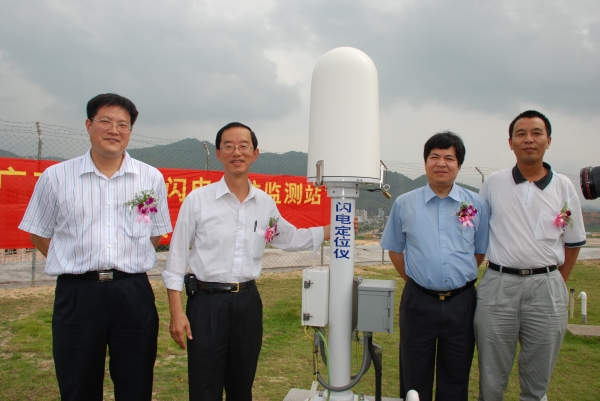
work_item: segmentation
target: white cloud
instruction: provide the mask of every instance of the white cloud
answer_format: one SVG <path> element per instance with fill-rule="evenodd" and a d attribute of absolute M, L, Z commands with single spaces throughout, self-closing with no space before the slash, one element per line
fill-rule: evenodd
<path fill-rule="evenodd" d="M 561 147 L 570 149 L 553 164 L 574 170 L 576 161 L 594 158 L 589 145 L 597 134 L 600 99 L 600 2 L 593 0 L 513 0 L 401 1 L 383 0 L 375 3 L 362 0 L 262 0 L 244 1 L 222 0 L 169 0 L 164 2 L 75 0 L 34 0 L 27 2 L 0 0 L 1 101 L 0 119 L 16 119 L 36 113 L 33 119 L 56 118 L 62 125 L 81 124 L 86 101 L 98 93 L 113 91 L 131 98 L 142 112 L 135 131 L 170 138 L 199 137 L 212 140 L 217 129 L 229 121 L 247 122 L 261 134 L 261 148 L 276 151 L 307 150 L 310 81 L 313 67 L 320 56 L 336 46 L 355 46 L 371 56 L 379 71 L 383 157 L 419 160 L 424 139 L 438 130 L 451 129 L 461 133 L 467 142 L 467 162 L 502 167 L 513 162 L 511 152 L 505 152 L 506 125 L 527 105 L 535 105 L 560 126 L 577 126 L 578 134 Z"/>
<path fill-rule="evenodd" d="M 29 121 L 38 120 L 43 117 L 50 118 L 47 112 L 48 108 L 56 103 L 55 98 L 48 94 L 38 85 L 29 81 L 17 68 L 5 60 L 6 57 L 4 53 L 0 52 L 0 101 L 1 119 L 16 121 Z"/>

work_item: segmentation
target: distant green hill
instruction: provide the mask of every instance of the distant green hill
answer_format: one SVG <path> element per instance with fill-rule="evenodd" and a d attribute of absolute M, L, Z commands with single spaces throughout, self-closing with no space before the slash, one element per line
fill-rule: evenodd
<path fill-rule="evenodd" d="M 9 151 L 4 150 L 0 149 L 0 157 L 13 158 L 22 158 L 16 154 Z"/>
<path fill-rule="evenodd" d="M 128 149 L 129 154 L 135 158 L 156 167 L 203 170 L 207 168 L 207 154 L 203 142 L 193 138 L 188 138 L 166 145 L 160 145 L 143 148 Z M 379 209 L 383 209 L 387 215 L 395 198 L 402 194 L 424 186 L 427 182 L 426 176 L 422 175 L 413 180 L 406 176 L 396 172 L 388 171 L 387 176 L 387 182 L 390 186 L 391 199 L 386 199 L 381 192 L 369 192 L 361 186 L 361 194 L 357 201 L 357 209 L 366 209 L 369 216 L 377 215 Z M 265 152 L 260 154 L 259 158 L 251 167 L 251 172 L 262 174 L 306 176 L 308 155 L 302 152 L 291 151 L 282 154 Z M 217 160 L 214 145 L 206 142 L 209 153 L 208 160 L 208 170 L 223 170 L 222 164 Z M 0 150 L 0 157 L 21 157 L 11 152 Z M 478 192 L 477 189 L 461 184 L 468 189 Z M 47 159 L 60 160 L 65 160 L 58 157 L 50 157 Z"/>
<path fill-rule="evenodd" d="M 128 153 L 133 157 L 146 163 L 156 167 L 193 169 L 200 170 L 206 169 L 207 154 L 202 142 L 196 139 L 188 138 L 166 145 L 159 145 L 145 148 L 133 149 L 128 149 Z M 222 170 L 222 165 L 216 158 L 214 145 L 207 142 L 207 146 L 210 152 L 208 170 Z"/>
<path fill-rule="evenodd" d="M 206 151 L 202 142 L 196 139 L 190 138 L 169 144 L 138 149 L 129 149 L 130 156 L 156 167 L 195 169 L 201 170 L 206 168 Z M 251 167 L 251 172 L 261 174 L 284 175 L 306 176 L 308 155 L 302 152 L 291 151 L 282 154 L 263 152 Z M 422 186 L 426 180 L 423 176 L 413 180 L 401 174 L 394 172 L 389 172 L 386 179 L 391 188 L 392 199 L 386 200 L 380 192 L 372 192 L 362 191 L 357 203 L 357 209 L 367 209 L 370 216 L 376 215 L 379 208 L 384 209 L 387 213 L 396 196 Z M 222 165 L 216 158 L 214 145 L 207 142 L 207 146 L 210 153 L 208 166 L 208 170 L 223 170 Z"/>

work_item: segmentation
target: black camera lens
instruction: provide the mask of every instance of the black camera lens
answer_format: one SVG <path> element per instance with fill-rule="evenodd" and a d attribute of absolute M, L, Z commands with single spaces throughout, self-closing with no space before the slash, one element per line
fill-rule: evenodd
<path fill-rule="evenodd" d="M 592 200 L 598 198 L 598 194 L 597 191 L 600 187 L 600 167 L 586 167 L 581 169 L 580 174 L 580 183 L 582 192 L 585 199 Z"/>

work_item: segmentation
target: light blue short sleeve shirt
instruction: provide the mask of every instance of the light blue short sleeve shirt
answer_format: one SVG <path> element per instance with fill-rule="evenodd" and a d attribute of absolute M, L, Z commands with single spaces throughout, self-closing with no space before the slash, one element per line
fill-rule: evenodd
<path fill-rule="evenodd" d="M 380 243 L 383 248 L 398 253 L 404 253 L 406 274 L 420 285 L 429 289 L 445 291 L 460 288 L 477 277 L 478 268 L 474 254 L 485 254 L 488 246 L 488 237 L 489 209 L 488 202 L 482 197 L 455 184 L 447 197 L 441 198 L 435 194 L 429 185 L 399 196 L 394 203 Z M 457 214 L 463 201 L 473 205 L 478 211 L 472 222 L 473 226 L 465 226 L 459 222 Z"/>

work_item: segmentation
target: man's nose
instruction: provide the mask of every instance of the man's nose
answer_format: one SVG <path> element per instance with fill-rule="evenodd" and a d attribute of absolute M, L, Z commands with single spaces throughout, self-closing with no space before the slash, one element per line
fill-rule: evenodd
<path fill-rule="evenodd" d="M 106 130 L 108 133 L 115 134 L 115 135 L 119 134 L 118 127 L 117 123 L 111 123 L 109 128 Z"/>

